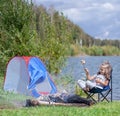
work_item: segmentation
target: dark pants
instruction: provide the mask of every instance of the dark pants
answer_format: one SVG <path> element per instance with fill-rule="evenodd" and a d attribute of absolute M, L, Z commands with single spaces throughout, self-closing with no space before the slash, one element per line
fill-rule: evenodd
<path fill-rule="evenodd" d="M 80 97 L 79 95 L 73 94 L 60 94 L 62 95 L 55 97 L 57 96 L 49 96 L 50 100 L 58 103 L 83 103 L 89 105 L 90 105 L 90 104 L 92 101 L 86 98 Z"/>
<path fill-rule="evenodd" d="M 67 99 L 67 103 L 83 103 L 89 105 L 90 105 L 90 104 L 92 101 L 86 98 L 80 97 L 79 95 L 73 94 L 74 95 L 69 95 Z"/>

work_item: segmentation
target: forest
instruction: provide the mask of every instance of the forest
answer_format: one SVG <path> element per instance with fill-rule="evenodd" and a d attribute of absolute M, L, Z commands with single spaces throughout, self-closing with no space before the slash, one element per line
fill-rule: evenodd
<path fill-rule="evenodd" d="M 72 22 L 61 12 L 56 11 L 52 5 L 49 9 L 48 9 L 41 5 L 38 6 L 33 4 L 32 0 L 11 0 L 5 1 L 7 0 L 1 0 L 0 7 L 0 63 L 1 67 L 0 68 L 2 76 L 4 74 L 7 63 L 10 59 L 11 58 L 15 56 L 36 56 L 40 57 L 45 64 L 49 72 L 55 73 L 59 73 L 59 69 L 66 64 L 64 62 L 68 56 L 81 55 L 92 55 L 96 56 L 103 55 L 120 55 L 120 38 L 115 40 L 111 40 L 107 38 L 103 40 L 100 37 L 98 40 L 84 32 L 81 27 L 77 25 Z"/>

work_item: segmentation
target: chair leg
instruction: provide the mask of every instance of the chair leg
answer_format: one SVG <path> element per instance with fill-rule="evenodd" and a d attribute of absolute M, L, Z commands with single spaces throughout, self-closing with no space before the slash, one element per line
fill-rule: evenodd
<path fill-rule="evenodd" d="M 89 95 L 89 99 L 90 98 L 96 103 L 99 101 L 97 100 L 96 100 L 92 97 L 94 97 L 94 94 L 90 94 L 92 95 Z"/>
<path fill-rule="evenodd" d="M 98 102 L 102 101 L 101 100 L 100 97 L 100 93 L 98 93 Z"/>
<path fill-rule="evenodd" d="M 107 95 L 109 94 L 103 95 L 103 93 L 101 93 L 102 97 L 101 101 L 102 101 L 106 100 L 108 102 L 110 101 L 107 99 Z"/>
<path fill-rule="evenodd" d="M 97 93 L 91 93 L 84 91 L 86 93 L 87 97 L 87 98 L 92 99 L 95 103 L 104 101 L 105 100 L 108 102 L 113 101 L 112 100 L 112 89 L 108 90 L 107 92 L 103 94 L 102 92 L 100 93 L 98 93 L 98 97 L 97 101 L 94 97 L 94 95 Z M 110 92 L 111 92 L 111 97 L 110 101 L 107 99 L 107 97 Z"/>
<path fill-rule="evenodd" d="M 97 101 L 93 98 L 94 94 L 95 93 L 89 93 L 85 91 L 84 91 L 86 94 L 88 99 L 92 99 L 94 102 L 95 103 L 99 102 Z"/>
<path fill-rule="evenodd" d="M 110 89 L 111 93 L 111 103 L 112 101 L 112 89 Z"/>
<path fill-rule="evenodd" d="M 104 95 L 103 93 L 100 93 L 102 97 L 102 100 L 100 101 L 106 100 L 108 103 L 109 101 L 107 98 L 108 94 L 111 92 L 112 92 L 111 89 Z M 109 100 L 112 101 L 112 98 Z M 111 94 L 112 94 L 113 93 L 111 93 Z"/>

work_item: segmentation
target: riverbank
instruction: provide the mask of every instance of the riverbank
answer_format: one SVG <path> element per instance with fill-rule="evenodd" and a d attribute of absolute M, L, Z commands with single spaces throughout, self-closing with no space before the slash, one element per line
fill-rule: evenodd
<path fill-rule="evenodd" d="M 72 45 L 71 46 L 71 56 L 82 56 L 86 55 L 93 56 L 120 56 L 120 49 L 116 47 L 112 46 L 92 46 L 86 47 L 88 46 L 84 46 L 80 47 L 82 46 L 76 44 Z"/>

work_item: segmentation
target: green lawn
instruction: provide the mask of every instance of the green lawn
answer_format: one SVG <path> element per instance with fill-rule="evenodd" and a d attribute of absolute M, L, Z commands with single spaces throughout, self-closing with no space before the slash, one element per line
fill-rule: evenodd
<path fill-rule="evenodd" d="M 120 102 L 114 102 L 110 103 L 105 102 L 97 104 L 96 104 L 92 106 L 88 107 L 76 107 L 60 106 L 45 106 L 29 107 L 19 108 L 13 109 L 15 108 L 11 109 L 4 109 L 0 110 L 0 116 L 23 116 L 21 115 L 26 116 L 120 116 Z"/>
<path fill-rule="evenodd" d="M 32 97 L 20 95 L 6 92 L 3 91 L 2 87 L 2 83 L 0 79 L 0 111 L 0 116 L 33 116 L 120 116 L 120 101 L 114 101 L 109 103 L 105 102 L 100 102 L 102 103 L 95 104 L 91 106 L 83 107 L 65 106 L 43 106 L 43 105 L 35 107 L 23 107 L 25 104 L 26 99 L 30 98 Z"/>
<path fill-rule="evenodd" d="M 4 91 L 0 89 L 0 116 L 33 116 L 120 116 L 120 101 L 114 101 L 109 103 L 105 102 L 100 102 L 102 103 L 95 104 L 91 106 L 82 107 L 68 106 L 57 106 L 51 105 L 53 106 L 47 106 L 43 105 L 34 107 L 23 107 L 25 104 L 26 99 L 31 97 L 16 94 L 5 92 Z"/>

